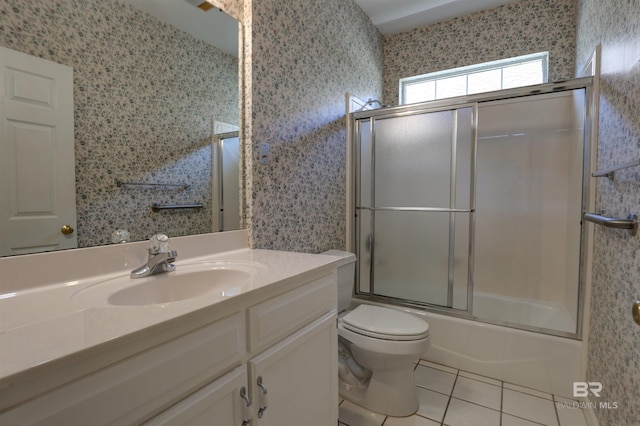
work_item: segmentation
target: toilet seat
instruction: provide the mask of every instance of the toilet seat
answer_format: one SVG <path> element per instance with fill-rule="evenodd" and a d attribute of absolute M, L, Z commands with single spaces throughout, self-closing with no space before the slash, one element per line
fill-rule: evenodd
<path fill-rule="evenodd" d="M 378 339 L 398 341 L 412 341 L 424 339 L 429 336 L 429 324 L 417 317 L 408 313 L 393 309 L 363 304 L 354 309 L 342 318 L 342 324 L 344 328 L 353 332 L 366 336 Z"/>

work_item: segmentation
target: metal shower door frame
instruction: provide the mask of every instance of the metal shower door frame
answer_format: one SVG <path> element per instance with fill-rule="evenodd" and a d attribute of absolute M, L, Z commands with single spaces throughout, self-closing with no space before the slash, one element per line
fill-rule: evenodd
<path fill-rule="evenodd" d="M 358 202 L 362 193 L 360 181 L 361 171 L 360 163 L 356 160 L 361 157 L 360 144 L 355 144 L 356 178 L 354 180 L 356 185 L 355 194 L 356 203 L 355 210 L 358 222 L 361 210 L 368 210 L 371 214 L 371 220 L 369 234 L 371 238 L 369 246 L 371 258 L 375 257 L 375 211 L 418 212 L 430 212 L 449 213 L 449 239 L 447 301 L 447 306 L 424 303 L 435 309 L 453 310 L 462 314 L 467 314 L 472 311 L 473 287 L 471 282 L 473 267 L 473 255 L 472 244 L 475 220 L 474 216 L 475 208 L 475 178 L 477 135 L 477 103 L 463 103 L 452 106 L 440 106 L 432 108 L 403 111 L 398 113 L 386 114 L 375 117 L 370 117 L 365 125 L 369 125 L 371 161 L 370 169 L 371 179 L 370 207 L 360 206 Z M 375 126 L 376 120 L 441 112 L 452 111 L 451 159 L 450 169 L 449 208 L 427 207 L 406 207 L 376 206 L 375 197 Z M 453 281 L 456 213 L 469 213 L 469 243 L 466 310 L 453 308 Z M 456 209 L 457 158 L 458 110 L 471 109 L 471 127 L 470 196 L 468 209 Z M 369 264 L 370 287 L 369 296 L 375 298 L 379 297 L 392 299 L 388 296 L 374 295 L 375 280 L 374 261 Z M 354 140 L 360 141 L 361 123 L 356 118 L 354 128 L 355 136 Z M 354 228 L 357 234 L 356 241 L 360 240 L 361 227 L 356 224 Z M 357 279 L 359 284 L 360 269 L 357 268 Z M 413 304 L 409 301 L 403 300 L 402 304 Z M 356 243 L 358 258 L 360 245 Z"/>
<path fill-rule="evenodd" d="M 582 338 L 585 295 L 585 282 L 587 273 L 586 250 L 588 236 L 587 227 L 582 225 L 581 236 L 576 332 L 572 333 L 501 321 L 490 320 L 473 315 L 473 291 L 475 235 L 476 179 L 476 165 L 478 114 L 479 104 L 491 101 L 532 96 L 581 89 L 585 90 L 582 197 L 582 209 L 590 205 L 590 170 L 592 145 L 591 125 L 594 108 L 592 96 L 593 77 L 584 77 L 565 81 L 485 93 L 403 106 L 351 113 L 353 134 L 351 139 L 354 143 L 353 170 L 356 177 L 353 181 L 355 186 L 355 197 L 353 201 L 355 205 L 354 229 L 352 245 L 355 249 L 357 258 L 355 298 L 369 301 L 386 303 L 425 310 L 441 314 L 503 326 L 580 340 Z M 451 110 L 457 110 L 472 107 L 471 150 L 470 209 L 415 208 L 367 207 L 359 206 L 361 191 L 360 178 L 362 170 L 358 161 L 361 157 L 360 146 L 361 125 L 369 126 L 371 141 L 371 206 L 375 206 L 375 124 L 376 120 Z M 452 255 L 449 256 L 449 274 L 447 306 L 443 306 L 378 295 L 374 294 L 375 282 L 372 261 L 369 266 L 370 281 L 368 293 L 361 291 L 360 280 L 361 214 L 362 210 L 369 210 L 371 214 L 370 234 L 374 239 L 375 210 L 450 212 L 450 241 L 449 251 L 453 250 L 453 240 L 455 220 L 451 220 L 456 213 L 469 213 L 469 227 L 467 297 L 467 310 L 453 308 L 452 297 L 453 286 L 451 271 Z M 453 188 L 451 202 L 455 202 L 455 168 L 453 167 L 451 184 Z M 371 258 L 374 259 L 375 245 L 371 242 Z M 455 147 L 452 152 L 452 163 L 455 163 Z"/>

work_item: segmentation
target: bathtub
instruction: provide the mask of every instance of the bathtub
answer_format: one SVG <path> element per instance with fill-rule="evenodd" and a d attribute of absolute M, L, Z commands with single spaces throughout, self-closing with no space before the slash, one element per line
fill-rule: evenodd
<path fill-rule="evenodd" d="M 570 333 L 575 333 L 576 323 L 568 308 L 562 303 L 547 302 L 504 296 L 498 294 L 479 292 L 474 292 L 473 311 L 474 316 L 493 322 L 497 321 L 518 324 Z"/>
<path fill-rule="evenodd" d="M 572 397 L 574 381 L 584 381 L 583 342 L 576 340 L 478 322 L 409 308 L 378 304 L 410 312 L 419 316 L 429 323 L 431 339 L 431 347 L 422 358 L 426 360 L 523 386 L 562 396 Z"/>

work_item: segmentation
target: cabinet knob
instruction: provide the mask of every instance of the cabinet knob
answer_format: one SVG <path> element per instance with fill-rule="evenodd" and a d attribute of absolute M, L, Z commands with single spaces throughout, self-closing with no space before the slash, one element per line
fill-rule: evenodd
<path fill-rule="evenodd" d="M 266 386 L 263 384 L 261 375 L 257 379 L 257 385 L 260 389 L 262 393 L 261 392 L 260 399 L 260 406 L 258 412 L 258 418 L 262 418 L 263 414 L 267 410 L 268 406 L 268 392 Z"/>
<path fill-rule="evenodd" d="M 62 234 L 67 235 L 69 235 L 73 233 L 74 232 L 74 228 L 72 226 L 68 225 L 65 225 L 61 227 L 61 230 Z"/>

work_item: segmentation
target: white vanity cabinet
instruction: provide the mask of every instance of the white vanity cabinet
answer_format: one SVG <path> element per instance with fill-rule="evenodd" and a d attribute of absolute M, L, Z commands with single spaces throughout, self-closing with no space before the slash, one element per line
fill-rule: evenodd
<path fill-rule="evenodd" d="M 179 425 L 201 425 L 205 426 L 218 425 L 249 425 L 253 415 L 252 408 L 249 404 L 249 397 L 247 389 L 247 376 L 246 367 L 242 366 L 223 376 L 151 420 L 144 426 Z"/>
<path fill-rule="evenodd" d="M 249 326 L 248 343 L 251 350 L 245 365 L 218 379 L 148 422 L 147 425 L 283 426 L 288 425 L 323 426 L 337 423 L 338 413 L 337 336 L 335 298 L 335 276 L 330 274 L 249 307 L 247 313 Z"/>
<path fill-rule="evenodd" d="M 248 363 L 252 399 L 254 407 L 254 425 L 303 425 L 308 426 L 334 424 L 338 416 L 336 402 L 338 398 L 336 305 L 337 289 L 335 274 L 331 274 L 317 279 L 295 289 L 255 305 L 248 309 L 248 338 L 251 357 Z"/>
<path fill-rule="evenodd" d="M 336 323 L 335 314 L 330 314 L 306 327 L 250 360 L 249 367 L 252 399 L 254 407 L 254 425 L 259 426 L 299 425 L 312 426 L 325 426 L 331 424 L 336 424 L 338 416 L 337 409 L 337 383 L 338 375 L 337 370 Z"/>
<path fill-rule="evenodd" d="M 213 382 L 146 423 L 145 426 L 175 425 L 208 426 L 276 426 L 289 425 L 324 426 L 337 423 L 337 359 L 335 314 L 328 314 L 248 361 L 248 365 L 236 369 Z"/>
<path fill-rule="evenodd" d="M 125 425 L 138 424 L 144 419 L 190 394 L 223 372 L 241 364 L 246 355 L 245 344 L 246 327 L 242 311 L 229 316 L 108 366 L 67 384 L 54 389 L 0 414 L 0 425 L 14 426 L 33 425 L 103 425 L 112 424 Z"/>
<path fill-rule="evenodd" d="M 20 403 L 0 413 L 0 425 L 125 425 L 142 424 L 155 425 L 284 426 L 288 425 L 323 426 L 336 423 L 338 414 L 336 299 L 336 270 L 326 270 L 305 275 L 306 279 L 290 279 L 232 299 L 232 303 L 222 306 L 211 305 L 208 309 L 211 313 L 210 322 L 205 309 L 167 326 L 169 330 L 177 327 L 184 332 L 169 340 L 159 342 L 123 359 L 114 359 L 100 368 Z M 29 386 L 34 393 L 51 380 L 51 375 L 34 378 Z M 133 344 L 136 339 L 126 338 Z"/>

